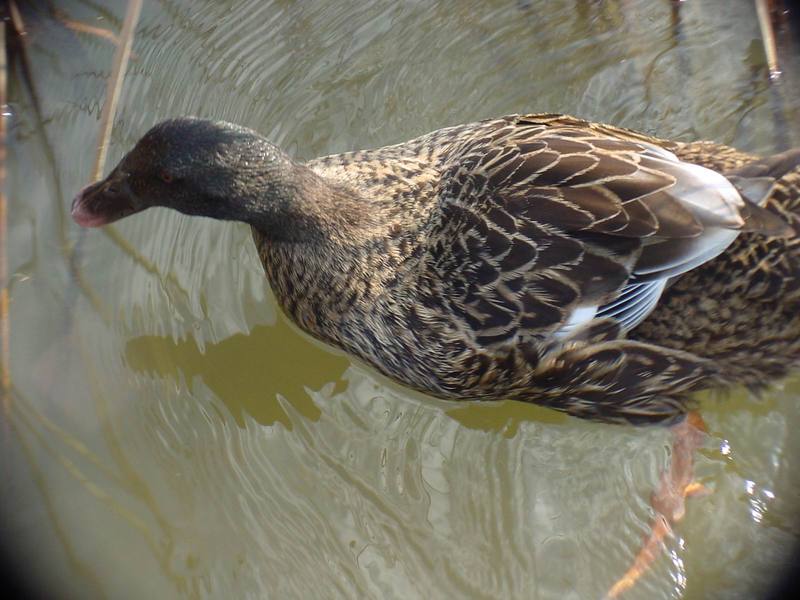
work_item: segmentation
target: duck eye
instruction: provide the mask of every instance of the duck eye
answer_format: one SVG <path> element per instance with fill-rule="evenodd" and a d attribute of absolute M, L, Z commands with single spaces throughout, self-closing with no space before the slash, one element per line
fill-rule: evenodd
<path fill-rule="evenodd" d="M 172 183 L 174 179 L 173 175 L 169 171 L 163 170 L 160 173 L 160 178 L 163 182 L 168 183 Z"/>

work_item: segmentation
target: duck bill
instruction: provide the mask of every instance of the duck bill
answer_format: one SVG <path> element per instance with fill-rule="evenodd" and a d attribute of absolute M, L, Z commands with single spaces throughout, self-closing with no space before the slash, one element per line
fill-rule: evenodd
<path fill-rule="evenodd" d="M 133 196 L 127 184 L 118 174 L 115 169 L 105 180 L 88 185 L 77 194 L 72 203 L 71 214 L 74 221 L 79 225 L 85 227 L 98 227 L 109 224 L 131 214 L 143 210 L 135 205 Z"/>

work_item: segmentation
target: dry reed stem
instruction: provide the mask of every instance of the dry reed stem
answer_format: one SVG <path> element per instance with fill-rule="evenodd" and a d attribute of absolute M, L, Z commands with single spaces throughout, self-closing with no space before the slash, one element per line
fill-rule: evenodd
<path fill-rule="evenodd" d="M 16 4 L 15 0 L 9 0 L 8 9 L 11 21 L 16 33 L 20 38 L 24 38 L 27 34 L 21 15 Z"/>
<path fill-rule="evenodd" d="M 112 70 L 106 89 L 106 97 L 101 116 L 98 140 L 98 148 L 91 181 L 98 181 L 102 176 L 105 164 L 114 119 L 128 61 L 130 57 L 135 27 L 142 7 L 142 0 L 129 0 L 126 13 L 114 58 Z M 124 241 L 114 229 L 105 233 L 119 243 Z M 110 230 L 111 226 L 103 229 Z M 73 269 L 77 272 L 76 264 Z M 126 243 L 121 245 L 130 246 Z"/>
<path fill-rule="evenodd" d="M 130 55 L 133 41 L 133 33 L 141 11 L 142 0 L 129 0 L 125 18 L 120 35 L 121 42 L 117 47 L 114 57 L 112 72 L 106 90 L 106 99 L 103 109 L 100 122 L 100 131 L 98 139 L 98 150 L 93 172 L 93 182 L 101 178 L 105 163 L 109 142 L 125 72 Z"/>
<path fill-rule="evenodd" d="M 70 19 L 60 14 L 56 14 L 56 19 L 67 28 L 78 33 L 84 33 L 95 36 L 108 41 L 117 46 L 120 44 L 120 38 L 110 30 Z"/>
<path fill-rule="evenodd" d="M 756 0 L 756 6 L 758 19 L 768 65 L 770 79 L 777 79 L 782 74 L 778 66 L 776 44 L 769 8 L 767 0 Z"/>
<path fill-rule="evenodd" d="M 2 390 L 2 403 L 4 416 L 7 423 L 11 407 L 11 400 L 10 391 L 11 387 L 9 354 L 10 350 L 9 297 L 8 288 L 7 237 L 7 201 L 5 193 L 7 152 L 6 145 L 7 60 L 6 51 L 6 22 L 0 22 L 0 112 L 0 178 L 0 386 Z"/>

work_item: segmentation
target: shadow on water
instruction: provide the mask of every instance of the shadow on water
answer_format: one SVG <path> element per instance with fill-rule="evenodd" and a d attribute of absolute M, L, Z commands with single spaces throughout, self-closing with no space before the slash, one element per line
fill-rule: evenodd
<path fill-rule="evenodd" d="M 193 338 L 177 341 L 163 336 L 139 336 L 128 341 L 125 348 L 125 357 L 128 365 L 133 371 L 177 380 L 182 379 L 189 384 L 199 376 L 225 405 L 241 427 L 244 423 L 242 418 L 245 413 L 264 426 L 279 422 L 291 429 L 293 424 L 275 395 L 280 394 L 288 400 L 299 414 L 313 422 L 320 417 L 320 410 L 305 392 L 305 388 L 318 389 L 330 381 L 329 373 L 336 372 L 344 373 L 349 364 L 349 359 L 323 350 L 302 336 L 294 333 L 281 318 L 274 326 L 256 326 L 247 334 L 236 334 L 216 343 L 207 343 L 203 352 Z M 341 393 L 346 387 L 346 383 L 339 377 L 332 393 Z"/>
<path fill-rule="evenodd" d="M 275 395 L 280 395 L 289 402 L 299 415 L 311 421 L 319 420 L 321 411 L 307 393 L 307 389 L 316 390 L 331 382 L 330 373 L 344 374 L 350 363 L 348 358 L 323 349 L 302 335 L 297 335 L 282 318 L 273 326 L 257 325 L 247 334 L 236 334 L 217 342 L 206 342 L 203 350 L 194 338 L 176 340 L 166 336 L 139 336 L 127 341 L 125 348 L 125 359 L 128 367 L 136 373 L 190 383 L 197 377 L 222 401 L 240 426 L 244 425 L 245 414 L 264 426 L 279 422 L 291 430 L 292 421 Z M 523 402 L 507 401 L 498 403 L 467 402 L 454 408 L 452 403 L 442 403 L 447 415 L 468 429 L 497 432 L 508 438 L 515 437 L 521 423 L 530 422 L 557 424 L 566 422 L 569 417 L 556 411 Z M 328 395 L 335 396 L 346 390 L 347 382 L 339 376 Z"/>

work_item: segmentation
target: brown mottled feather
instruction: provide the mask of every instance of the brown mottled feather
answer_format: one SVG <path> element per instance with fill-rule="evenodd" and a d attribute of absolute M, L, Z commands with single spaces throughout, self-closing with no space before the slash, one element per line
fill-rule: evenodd
<path fill-rule="evenodd" d="M 283 308 L 306 331 L 357 356 L 402 383 L 434 395 L 454 399 L 515 399 L 543 404 L 585 418 L 634 422 L 670 421 L 686 412 L 688 394 L 697 389 L 740 382 L 756 387 L 785 372 L 800 356 L 800 248 L 798 240 L 741 233 L 723 254 L 677 278 L 645 321 L 628 333 L 611 318 L 597 319 L 567 335 L 556 335 L 579 307 L 612 301 L 637 275 L 637 268 L 664 269 L 709 230 L 741 230 L 749 208 L 723 216 L 708 216 L 689 207 L 677 193 L 676 174 L 661 158 L 671 151 L 683 161 L 725 173 L 757 160 L 752 156 L 707 141 L 684 145 L 561 115 L 510 116 L 439 130 L 400 145 L 315 159 L 307 165 L 336 189 L 343 203 L 357 201 L 369 217 L 363 226 L 313 252 L 301 245 L 276 242 L 253 230 L 267 274 Z M 768 210 L 795 225 L 800 225 L 800 170 L 782 176 L 769 198 Z"/>

